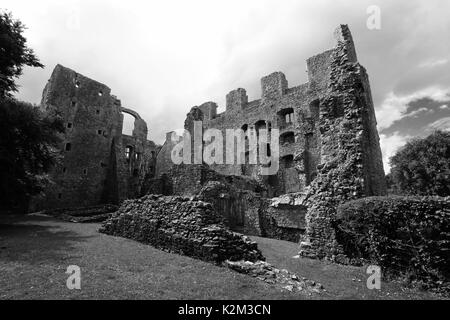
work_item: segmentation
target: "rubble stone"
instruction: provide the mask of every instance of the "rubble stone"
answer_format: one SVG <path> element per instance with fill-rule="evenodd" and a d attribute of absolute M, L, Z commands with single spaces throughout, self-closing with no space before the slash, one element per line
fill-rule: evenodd
<path fill-rule="evenodd" d="M 211 262 L 220 263 L 226 260 L 234 261 L 239 260 L 257 261 L 265 259 L 258 249 L 257 244 L 245 236 L 229 231 L 224 224 L 224 219 L 215 212 L 211 204 L 188 197 L 149 195 L 136 200 L 128 200 L 123 203 L 118 211 L 112 215 L 110 219 L 104 222 L 99 231 L 106 234 L 125 237 L 149 244 L 157 248 L 171 252 L 181 254 Z"/>

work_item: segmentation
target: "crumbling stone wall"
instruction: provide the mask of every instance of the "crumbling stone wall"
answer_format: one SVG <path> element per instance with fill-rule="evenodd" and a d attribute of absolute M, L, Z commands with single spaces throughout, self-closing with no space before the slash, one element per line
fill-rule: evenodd
<path fill-rule="evenodd" d="M 263 236 L 276 239 L 294 242 L 298 243 L 304 234 L 306 229 L 306 222 L 305 218 L 307 209 L 298 199 L 297 195 L 286 195 L 269 200 L 265 209 L 261 211 L 261 221 Z"/>
<path fill-rule="evenodd" d="M 213 129 L 221 130 L 224 138 L 223 145 L 226 151 L 227 145 L 225 133 L 227 129 L 242 129 L 246 131 L 253 128 L 257 130 L 262 128 L 268 130 L 279 129 L 280 153 L 279 157 L 280 168 L 276 175 L 270 176 L 261 175 L 260 165 L 240 164 L 227 164 L 224 158 L 222 164 L 211 164 L 211 168 L 225 175 L 238 175 L 249 176 L 265 184 L 270 198 L 288 193 L 306 192 L 310 184 L 316 178 L 319 165 L 328 162 L 327 144 L 332 148 L 340 148 L 336 139 L 322 143 L 322 139 L 329 139 L 330 134 L 322 132 L 328 128 L 319 125 L 323 105 L 320 101 L 336 94 L 330 91 L 331 83 L 335 81 L 332 69 L 339 48 L 334 48 L 307 59 L 307 65 L 309 82 L 290 89 L 284 73 L 276 72 L 261 78 L 262 98 L 250 102 L 245 89 L 239 88 L 228 93 L 226 97 L 226 111 L 218 115 L 216 102 L 208 102 L 192 108 L 185 121 L 185 129 L 193 135 L 193 121 L 203 121 L 202 130 Z M 364 70 L 360 72 L 362 93 L 360 101 L 355 102 L 368 105 L 359 116 L 364 136 L 364 152 L 363 152 L 365 188 L 374 188 L 371 192 L 382 195 L 384 186 L 383 177 L 379 178 L 383 173 L 375 116 L 368 78 Z M 338 42 L 345 38 L 348 61 L 357 63 L 356 51 L 347 26 L 340 26 L 335 33 L 335 37 Z M 337 107 L 330 112 L 337 118 L 343 116 L 343 108 Z M 170 151 L 168 147 L 161 156 L 161 160 L 169 160 Z M 168 165 L 158 161 L 158 166 L 163 167 Z M 172 146 L 173 142 L 166 140 L 167 146 Z M 351 86 L 360 85 L 353 83 L 348 86 L 357 89 Z M 193 143 L 191 152 L 195 152 Z M 338 133 L 346 134 L 342 130 Z"/>
<path fill-rule="evenodd" d="M 172 167 L 167 173 L 149 183 L 147 193 L 152 194 L 177 195 L 191 196 L 211 204 L 214 209 L 224 220 L 225 225 L 232 230 L 248 235 L 256 235 L 297 242 L 304 233 L 304 207 L 296 205 L 291 201 L 272 201 L 267 198 L 267 191 L 262 183 L 245 176 L 225 176 L 204 165 L 180 165 Z"/>
<path fill-rule="evenodd" d="M 97 206 L 101 204 L 117 204 L 124 199 L 138 196 L 145 176 L 148 172 L 153 172 L 156 165 L 156 154 L 158 147 L 152 142 L 147 140 L 147 125 L 135 111 L 121 107 L 121 101 L 111 94 L 111 90 L 107 86 L 60 65 L 56 65 L 51 77 L 44 90 L 41 107 L 46 112 L 55 112 L 63 118 L 67 129 L 62 136 L 62 142 L 59 148 L 62 160 L 60 164 L 54 168 L 50 174 L 54 184 L 45 190 L 44 195 L 33 200 L 33 210 Z M 123 112 L 130 114 L 135 117 L 135 126 L 132 136 L 122 135 L 123 119 Z"/>
<path fill-rule="evenodd" d="M 218 129 L 225 133 L 225 129 L 239 129 L 260 128 L 280 130 L 280 169 L 275 176 L 261 176 L 259 165 L 224 165 L 212 164 L 211 168 L 226 176 L 248 176 L 265 185 L 268 191 L 263 197 L 271 197 L 289 194 L 301 200 L 297 204 L 278 207 L 268 206 L 263 212 L 270 217 L 259 216 L 258 230 L 265 230 L 268 236 L 294 239 L 306 229 L 306 236 L 302 244 L 302 253 L 307 255 L 336 258 L 340 253 L 339 246 L 336 242 L 332 226 L 336 207 L 347 200 L 386 193 L 386 186 L 373 103 L 367 73 L 358 62 L 353 39 L 347 26 L 341 25 L 335 30 L 336 47 L 307 59 L 308 83 L 290 88 L 283 73 L 276 72 L 261 79 L 262 99 L 249 101 L 245 90 L 241 88 L 231 91 L 226 98 L 226 112 L 217 114 L 217 104 L 210 102 L 192 108 L 186 119 L 185 128 L 191 130 L 193 120 L 203 120 L 203 131 L 210 128 Z M 224 211 L 243 206 L 238 199 L 235 205 L 227 204 L 225 198 L 214 202 L 224 202 L 217 206 Z M 306 214 L 306 225 L 301 223 Z M 227 144 L 224 138 L 224 151 Z M 253 215 L 249 209 L 246 214 Z"/>
<path fill-rule="evenodd" d="M 225 227 L 222 216 L 218 215 L 209 203 L 185 197 L 169 197 L 150 195 L 136 200 L 126 200 L 114 215 L 102 225 L 100 232 L 111 235 L 120 236 L 136 240 L 170 252 L 178 253 L 211 262 L 220 263 L 226 260 L 235 261 L 243 260 L 255 262 L 259 260 L 265 260 L 258 248 L 256 243 L 251 241 L 243 235 L 231 232 Z"/>
<path fill-rule="evenodd" d="M 352 38 L 347 26 L 342 26 L 336 31 L 337 47 L 332 53 L 330 80 L 328 86 L 328 94 L 320 99 L 320 118 L 318 124 L 321 135 L 321 163 L 318 167 L 318 174 L 307 193 L 305 201 L 308 205 L 306 238 L 301 247 L 301 254 L 321 258 L 326 257 L 339 261 L 343 259 L 341 246 L 337 243 L 333 226 L 338 205 L 351 200 L 374 195 L 385 195 L 386 189 L 373 105 L 370 93 L 367 75 L 364 69 L 357 61 Z"/>

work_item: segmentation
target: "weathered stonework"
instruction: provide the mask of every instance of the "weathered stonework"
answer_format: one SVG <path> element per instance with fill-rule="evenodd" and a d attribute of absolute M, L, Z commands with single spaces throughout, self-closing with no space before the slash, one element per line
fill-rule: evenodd
<path fill-rule="evenodd" d="M 346 26 L 341 26 L 336 33 L 338 44 L 332 55 L 330 79 L 328 86 L 328 94 L 320 99 L 320 115 L 318 126 L 321 133 L 321 163 L 318 167 L 318 176 L 313 182 L 305 198 L 305 202 L 308 206 L 306 237 L 301 246 L 301 254 L 314 257 L 327 258 L 339 261 L 343 259 L 341 247 L 336 240 L 333 225 L 338 205 L 351 200 L 374 195 L 386 195 L 386 186 L 382 164 L 374 110 L 368 78 L 365 70 L 357 61 L 352 38 L 350 32 Z"/>
<path fill-rule="evenodd" d="M 252 224 L 241 226 L 243 230 L 256 230 L 267 236 L 295 241 L 306 231 L 302 244 L 302 254 L 336 258 L 340 252 L 334 238 L 333 223 L 336 206 L 346 201 L 367 196 L 386 194 L 386 186 L 375 116 L 368 76 L 364 68 L 358 62 L 355 48 L 348 26 L 342 25 L 335 30 L 336 47 L 307 59 L 308 83 L 290 88 L 283 73 L 276 72 L 261 79 L 262 96 L 260 100 L 249 101 L 245 90 L 241 88 L 231 91 L 226 97 L 226 112 L 217 114 L 217 104 L 210 102 L 192 108 L 185 121 L 185 128 L 193 135 L 193 121 L 202 121 L 202 130 L 217 129 L 222 131 L 224 139 L 224 151 L 227 145 L 225 129 L 242 129 L 247 132 L 250 128 L 272 130 L 276 128 L 280 134 L 280 168 L 277 174 L 270 176 L 261 175 L 261 165 L 239 164 L 212 164 L 210 168 L 226 176 L 243 176 L 251 178 L 265 186 L 266 192 L 260 192 L 261 199 L 281 196 L 287 194 L 294 200 L 288 204 L 262 206 L 257 210 L 252 206 L 244 210 L 247 219 L 240 219 Z M 169 134 L 157 160 L 157 175 L 173 171 L 174 164 L 168 161 L 174 146 L 180 141 Z M 235 201 L 229 194 L 227 199 L 211 199 L 224 216 L 234 216 L 235 208 L 244 208 L 241 195 Z M 197 181 L 187 170 L 181 180 Z M 194 195 L 198 190 L 200 185 L 192 188 Z M 253 217 L 259 209 L 258 220 Z"/>
<path fill-rule="evenodd" d="M 64 162 L 51 173 L 55 184 L 47 190 L 45 198 L 35 202 L 42 208 L 83 207 L 109 203 L 117 204 L 126 199 L 152 194 L 190 196 L 211 203 L 214 211 L 222 216 L 228 227 L 240 232 L 292 241 L 301 241 L 301 254 L 317 257 L 339 260 L 341 251 L 335 237 L 333 225 L 337 206 L 349 200 L 387 193 L 374 109 L 368 77 L 364 68 L 358 62 L 355 48 L 348 26 L 342 25 L 336 29 L 334 48 L 307 59 L 308 82 L 291 88 L 283 73 L 275 72 L 261 79 L 262 96 L 259 100 L 249 101 L 245 89 L 239 88 L 228 93 L 226 97 L 226 110 L 218 115 L 216 102 L 209 102 L 193 107 L 187 115 L 184 127 L 191 135 L 191 150 L 182 156 L 190 159 L 191 164 L 175 165 L 172 160 L 172 152 L 181 139 L 172 132 L 167 134 L 162 148 L 147 140 L 147 125 L 136 112 L 122 107 L 106 86 L 58 65 L 44 91 L 42 106 L 45 110 L 59 112 L 68 125 L 61 149 Z M 208 129 L 217 129 L 223 133 L 223 150 L 227 149 L 226 129 L 241 129 L 247 132 L 266 129 L 273 138 L 274 129 L 279 129 L 279 171 L 271 176 L 262 175 L 262 164 L 249 164 L 247 152 L 245 164 L 228 164 L 224 158 L 222 164 L 205 165 L 201 148 L 208 142 L 194 143 L 194 127 L 198 121 L 203 122 L 198 129 L 201 134 Z M 123 112 L 135 116 L 135 127 L 132 136 L 122 135 Z"/>
<path fill-rule="evenodd" d="M 169 197 L 151 195 L 135 200 L 126 200 L 114 215 L 102 225 L 100 232 L 112 235 L 130 238 L 170 252 L 178 253 L 207 261 L 220 263 L 226 260 L 236 261 L 243 260 L 256 262 L 264 259 L 255 242 L 240 234 L 234 233 L 228 230 L 223 223 L 223 218 L 217 214 L 209 203 L 185 197 Z"/>
<path fill-rule="evenodd" d="M 147 125 L 136 112 L 122 107 L 120 101 L 113 95 L 108 87 L 94 80 L 88 78 L 70 69 L 57 64 L 50 79 L 44 90 L 41 108 L 47 112 L 55 112 L 63 118 L 66 126 L 66 131 L 63 135 L 60 150 L 62 161 L 50 174 L 54 184 L 47 189 L 44 196 L 33 199 L 34 210 L 61 208 L 84 207 L 95 206 L 101 204 L 117 204 L 125 199 L 139 196 L 141 186 L 145 177 L 154 175 L 158 148 L 153 142 L 147 140 Z M 127 113 L 135 117 L 135 125 L 132 136 L 122 135 L 123 113 Z"/>

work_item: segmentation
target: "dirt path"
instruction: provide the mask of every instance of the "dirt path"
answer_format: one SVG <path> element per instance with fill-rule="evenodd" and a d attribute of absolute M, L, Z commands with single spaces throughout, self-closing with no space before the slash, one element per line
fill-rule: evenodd
<path fill-rule="evenodd" d="M 57 221 L 48 217 L 29 216 L 25 217 L 0 217 L 0 299 L 265 299 L 346 298 L 389 298 L 388 291 L 383 294 L 371 292 L 365 288 L 365 282 L 354 282 L 352 278 L 365 278 L 364 269 L 338 266 L 317 261 L 291 258 L 296 252 L 296 244 L 268 239 L 256 238 L 269 262 L 280 268 L 284 268 L 321 283 L 327 288 L 328 293 L 310 297 L 305 295 L 286 292 L 252 278 L 211 264 L 174 254 L 170 254 L 131 240 L 104 235 L 97 232 L 99 224 L 76 224 Z M 81 290 L 70 290 L 65 286 L 68 275 L 64 273 L 69 265 L 78 265 L 81 269 Z M 404 292 L 393 284 L 389 297 L 432 298 L 430 294 Z"/>

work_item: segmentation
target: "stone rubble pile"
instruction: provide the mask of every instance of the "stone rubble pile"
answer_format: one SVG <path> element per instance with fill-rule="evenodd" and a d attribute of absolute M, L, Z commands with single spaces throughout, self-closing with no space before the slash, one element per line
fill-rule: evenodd
<path fill-rule="evenodd" d="M 125 201 L 117 212 L 104 222 L 99 231 L 106 234 L 128 238 L 149 244 L 159 249 L 188 256 L 210 262 L 220 263 L 226 260 L 234 261 L 243 260 L 253 261 L 266 260 L 257 248 L 257 244 L 245 236 L 232 232 L 225 227 L 224 220 L 213 208 L 211 204 L 188 197 L 151 195 L 138 199 Z"/>
<path fill-rule="evenodd" d="M 229 268 L 240 273 L 249 275 L 269 284 L 275 285 L 290 292 L 297 292 L 318 293 L 325 291 L 323 287 L 320 283 L 304 278 L 301 278 L 296 275 L 291 273 L 285 269 L 278 269 L 266 262 L 262 261 L 253 262 L 249 261 L 225 261 L 224 265 Z"/>

